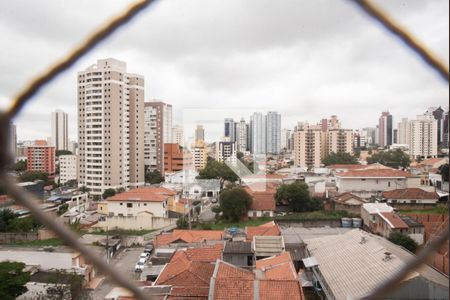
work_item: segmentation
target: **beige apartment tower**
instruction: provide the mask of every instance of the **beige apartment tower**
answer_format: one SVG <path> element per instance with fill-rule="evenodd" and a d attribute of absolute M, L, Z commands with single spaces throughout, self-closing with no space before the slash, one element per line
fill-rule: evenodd
<path fill-rule="evenodd" d="M 325 146 L 326 132 L 324 132 L 320 126 L 311 126 L 307 125 L 294 132 L 294 160 L 295 166 L 301 167 L 314 168 L 320 167 L 322 157 L 324 156 L 325 150 Z"/>
<path fill-rule="evenodd" d="M 326 144 L 326 151 L 325 155 L 333 153 L 343 152 L 353 154 L 353 131 L 350 129 L 331 129 L 327 131 Z"/>
<path fill-rule="evenodd" d="M 114 189 L 135 187 L 145 184 L 144 173 L 144 79 L 141 75 L 127 73 L 126 63 L 112 58 L 98 60 L 94 65 L 78 73 L 78 137 L 79 145 L 78 168 L 78 185 L 88 187 L 92 195 L 100 195 L 108 188 Z"/>

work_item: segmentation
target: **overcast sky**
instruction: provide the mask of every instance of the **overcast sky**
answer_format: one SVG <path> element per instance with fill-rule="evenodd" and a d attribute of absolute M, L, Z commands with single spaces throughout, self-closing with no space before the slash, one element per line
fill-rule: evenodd
<path fill-rule="evenodd" d="M 291 128 L 299 121 L 317 122 L 321 118 L 337 114 L 344 127 L 356 129 L 375 125 L 381 112 L 388 109 L 393 114 L 395 123 L 403 117 L 411 118 L 422 113 L 430 106 L 448 107 L 449 94 L 448 85 L 409 50 L 347 0 L 160 0 L 131 23 L 79 61 L 75 67 L 61 75 L 34 98 L 15 121 L 19 140 L 50 137 L 50 112 L 58 108 L 69 113 L 69 136 L 76 140 L 76 71 L 84 69 L 100 58 L 113 57 L 127 62 L 129 72 L 145 75 L 145 100 L 159 99 L 173 105 L 175 124 L 191 118 L 212 125 L 206 125 L 207 139 L 215 139 L 221 136 L 221 120 L 226 117 L 248 118 L 252 111 L 279 111 L 282 115 L 282 127 Z M 0 52 L 0 108 L 6 107 L 10 99 L 24 83 L 66 53 L 68 48 L 77 44 L 90 30 L 131 2 L 124 0 L 31 1 L 27 0 L 15 0 L 3 3 L 0 12 L 0 35 L 3 41 Z M 428 46 L 448 64 L 449 58 L 449 0 L 407 1 L 386 0 L 377 2 Z"/>

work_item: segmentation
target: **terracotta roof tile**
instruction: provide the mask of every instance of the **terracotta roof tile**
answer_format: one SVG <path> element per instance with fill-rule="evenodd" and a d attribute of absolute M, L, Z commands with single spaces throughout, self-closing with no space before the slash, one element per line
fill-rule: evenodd
<path fill-rule="evenodd" d="M 276 223 L 272 221 L 255 227 L 253 226 L 247 226 L 246 228 L 247 240 L 253 240 L 254 235 L 255 236 L 277 236 L 281 235 L 281 231 Z"/>
<path fill-rule="evenodd" d="M 404 171 L 391 169 L 364 169 L 362 170 L 355 170 L 339 173 L 335 176 L 340 177 L 354 177 L 358 178 L 371 177 L 388 177 L 399 178 L 416 177 L 410 173 Z"/>
<path fill-rule="evenodd" d="M 263 269 L 261 268 L 277 265 L 282 263 L 291 262 L 292 262 L 292 259 L 289 252 L 284 251 L 281 254 L 267 258 L 256 260 L 256 268 Z"/>
<path fill-rule="evenodd" d="M 213 295 L 213 299 L 218 300 L 231 300 L 229 299 L 238 300 L 249 300 L 254 299 L 253 290 L 254 292 L 254 279 L 248 280 L 237 279 L 232 280 L 228 279 L 219 279 L 219 278 L 215 280 Z"/>
<path fill-rule="evenodd" d="M 287 299 L 292 300 L 300 300 L 304 299 L 302 289 L 300 285 L 298 280 L 261 280 L 259 283 L 259 300 L 285 300 Z"/>
<path fill-rule="evenodd" d="M 156 188 L 150 187 L 143 187 L 139 188 L 133 189 L 115 195 L 106 199 L 108 201 L 131 201 L 162 202 L 166 200 L 171 196 L 176 195 L 176 192 L 162 187 Z"/>
<path fill-rule="evenodd" d="M 178 241 L 186 243 L 197 243 L 205 241 L 221 241 L 223 238 L 223 231 L 215 230 L 175 230 L 171 233 L 164 233 L 156 236 L 154 242 L 155 246 L 168 245 Z"/>
<path fill-rule="evenodd" d="M 401 229 L 407 229 L 408 227 L 408 226 L 399 216 L 394 213 L 384 212 L 380 212 L 379 215 L 381 215 L 384 220 L 387 221 L 392 228 Z"/>
<path fill-rule="evenodd" d="M 419 188 L 408 188 L 404 189 L 399 189 L 388 191 L 383 192 L 382 195 L 384 198 L 391 199 L 439 199 L 439 195 L 435 192 L 428 192 Z"/>
<path fill-rule="evenodd" d="M 232 278 L 236 278 L 244 280 L 253 280 L 254 276 L 254 274 L 250 271 L 240 268 L 228 263 L 226 263 L 220 260 L 219 260 L 215 263 L 219 265 L 216 266 L 217 270 L 216 278 L 225 278 L 229 279 Z"/>

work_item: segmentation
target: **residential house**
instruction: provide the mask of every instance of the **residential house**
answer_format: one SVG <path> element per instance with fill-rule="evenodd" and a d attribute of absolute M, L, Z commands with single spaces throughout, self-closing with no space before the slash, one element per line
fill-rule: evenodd
<path fill-rule="evenodd" d="M 196 248 L 191 248 L 176 251 L 171 258 L 169 263 L 167 264 L 159 275 L 155 282 L 155 286 L 172 286 L 171 297 L 179 299 L 182 298 L 207 299 L 209 291 L 210 279 L 213 275 L 216 260 L 220 259 L 223 247 L 222 243 L 214 246 L 208 246 Z"/>
<path fill-rule="evenodd" d="M 363 223 L 363 227 L 369 230 L 370 231 L 375 232 L 376 228 L 376 219 L 379 212 L 389 212 L 387 213 L 393 212 L 393 208 L 385 203 L 366 203 L 362 205 L 361 210 L 361 216 Z"/>
<path fill-rule="evenodd" d="M 272 220 L 271 222 L 265 223 L 261 225 L 257 226 L 246 226 L 245 228 L 245 232 L 248 240 L 252 241 L 255 235 L 256 236 L 279 236 L 281 233 L 279 226 L 274 222 Z"/>
<path fill-rule="evenodd" d="M 251 242 L 247 241 L 226 241 L 224 248 L 222 258 L 224 261 L 239 267 L 250 267 L 254 265 L 253 259 L 254 255 Z"/>
<path fill-rule="evenodd" d="M 148 229 L 156 229 L 175 224 L 175 220 L 168 218 L 168 205 L 169 201 L 173 201 L 177 195 L 176 191 L 160 187 L 141 187 L 120 193 L 105 200 L 104 202 L 100 202 L 97 208 L 98 212 L 105 215 L 105 218 L 94 227 L 103 228 L 117 228 L 137 230 Z"/>
<path fill-rule="evenodd" d="M 392 169 L 365 169 L 361 170 L 353 170 L 336 174 L 336 183 L 337 191 L 341 193 L 349 192 L 365 199 L 375 196 L 380 196 L 383 191 L 416 187 L 420 187 L 420 177 L 415 176 L 410 173 L 404 171 Z"/>
<path fill-rule="evenodd" d="M 409 227 L 398 215 L 393 212 L 379 212 L 375 216 L 375 227 L 372 228 L 373 233 L 379 234 L 387 239 L 391 233 L 396 232 L 407 235 Z"/>
<path fill-rule="evenodd" d="M 362 204 L 367 203 L 367 201 L 349 192 L 345 192 L 332 198 L 332 206 L 334 210 L 345 211 L 352 214 L 356 215 L 360 215 L 361 213 L 361 208 Z"/>
<path fill-rule="evenodd" d="M 224 232 L 220 230 L 184 230 L 176 229 L 169 233 L 162 233 L 156 236 L 154 242 L 155 247 L 175 245 L 179 246 L 191 244 L 214 244 L 223 241 Z"/>
<path fill-rule="evenodd" d="M 253 184 L 244 188 L 252 197 L 252 203 L 250 208 L 247 214 L 249 218 L 268 217 L 273 217 L 276 210 L 276 204 L 275 199 L 276 189 L 275 185 L 271 184 L 264 184 L 260 189 L 261 185 Z"/>
<path fill-rule="evenodd" d="M 363 298 L 388 279 L 393 276 L 408 263 L 415 258 L 414 254 L 390 242 L 382 237 L 368 233 L 358 229 L 353 229 L 344 234 L 309 239 L 305 240 L 310 257 L 314 260 L 314 264 L 309 265 L 308 270 L 312 271 L 313 279 L 317 286 L 322 291 L 325 298 L 338 300 L 357 299 Z M 435 269 L 427 265 L 421 265 L 405 278 L 384 296 L 385 299 L 449 299 L 449 278 Z"/>
<path fill-rule="evenodd" d="M 252 271 L 246 270 L 235 266 L 226 262 L 219 260 L 216 263 L 211 282 L 208 300 L 249 299 L 257 299 L 278 300 L 285 299 L 300 300 L 304 299 L 303 291 L 299 283 L 295 269 L 290 258 L 289 253 L 284 252 L 278 256 L 268 258 L 262 261 L 257 261 L 257 267 Z"/>
<path fill-rule="evenodd" d="M 403 189 L 397 189 L 388 191 L 384 191 L 382 194 L 383 199 L 385 199 L 388 204 L 398 209 L 411 209 L 424 208 L 436 205 L 439 199 L 439 195 L 435 192 L 429 192 L 424 190 L 420 188 L 407 188 Z"/>

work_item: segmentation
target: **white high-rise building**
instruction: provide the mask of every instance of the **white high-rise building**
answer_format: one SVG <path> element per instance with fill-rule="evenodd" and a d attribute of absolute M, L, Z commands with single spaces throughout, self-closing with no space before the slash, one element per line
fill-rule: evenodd
<path fill-rule="evenodd" d="M 69 150 L 68 127 L 68 114 L 61 110 L 57 110 L 51 113 L 51 133 L 52 131 L 51 140 L 51 145 L 55 147 L 56 150 Z"/>
<path fill-rule="evenodd" d="M 59 158 L 60 181 L 60 184 L 63 184 L 69 181 L 73 180 L 77 180 L 77 156 L 75 155 L 60 155 Z"/>
<path fill-rule="evenodd" d="M 402 120 L 399 124 L 398 122 L 397 135 L 398 135 L 397 139 L 397 143 L 400 144 L 409 144 L 409 125 L 408 118 L 402 118 Z"/>
<path fill-rule="evenodd" d="M 227 161 L 232 163 L 236 163 L 237 159 L 236 143 L 231 141 L 221 141 L 217 143 L 216 144 L 216 158 L 219 162 L 223 162 Z"/>
<path fill-rule="evenodd" d="M 428 116 L 422 116 L 417 116 L 417 119 L 409 121 L 409 147 L 410 155 L 415 158 L 420 157 L 428 158 L 431 157 L 437 157 L 438 151 L 438 141 L 437 137 L 438 131 L 437 121 L 435 119 Z"/>
<path fill-rule="evenodd" d="M 78 135 L 79 147 L 78 170 L 78 185 L 89 188 L 91 194 L 99 196 L 107 189 L 129 188 L 145 184 L 144 173 L 144 79 L 141 75 L 127 73 L 126 63 L 112 58 L 98 60 L 94 65 L 78 73 Z"/>
<path fill-rule="evenodd" d="M 205 139 L 205 133 L 203 125 L 198 125 L 196 126 L 195 135 L 195 142 L 202 141 L 206 140 Z"/>
<path fill-rule="evenodd" d="M 13 156 L 14 157 L 16 156 L 17 148 L 17 136 L 16 125 L 12 123 L 10 123 L 10 144 L 11 153 Z"/>
<path fill-rule="evenodd" d="M 251 141 L 251 152 L 254 154 L 266 154 L 266 120 L 265 116 L 261 113 L 255 112 L 250 118 Z"/>
<path fill-rule="evenodd" d="M 244 119 L 242 118 L 239 123 L 236 123 L 236 137 L 237 151 L 243 153 L 247 152 L 247 127 L 248 127 Z"/>
<path fill-rule="evenodd" d="M 274 112 L 268 112 L 266 116 L 266 152 L 272 154 L 279 154 L 281 149 L 281 114 Z"/>
<path fill-rule="evenodd" d="M 150 170 L 159 170 L 163 175 L 164 171 L 164 143 L 172 143 L 172 105 L 159 101 L 151 101 L 149 102 L 145 102 L 144 123 L 144 149 L 145 165 L 149 167 Z"/>
<path fill-rule="evenodd" d="M 175 125 L 172 129 L 172 143 L 176 143 L 179 145 L 183 146 L 184 144 L 184 137 L 183 128 L 179 125 Z"/>

